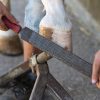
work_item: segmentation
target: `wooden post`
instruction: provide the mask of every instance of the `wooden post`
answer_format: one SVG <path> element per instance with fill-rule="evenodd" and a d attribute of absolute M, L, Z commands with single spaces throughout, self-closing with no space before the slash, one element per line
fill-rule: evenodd
<path fill-rule="evenodd" d="M 17 66 L 13 69 L 12 69 L 8 72 L 5 74 L 1 76 L 0 77 L 0 87 L 4 86 L 9 82 L 15 78 L 25 73 L 30 70 L 29 63 L 28 61 L 25 62 Z"/>
<path fill-rule="evenodd" d="M 17 34 L 11 30 L 9 29 L 8 31 L 4 30 L 0 30 L 0 52 L 1 52 L 8 55 L 17 55 L 21 53 L 22 53 L 22 48 L 20 40 Z M 10 0 L 0 0 L 6 7 L 10 10 Z"/>

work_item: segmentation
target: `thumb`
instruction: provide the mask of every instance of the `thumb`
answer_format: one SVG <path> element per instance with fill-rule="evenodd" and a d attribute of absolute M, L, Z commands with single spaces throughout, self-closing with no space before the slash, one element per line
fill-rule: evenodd
<path fill-rule="evenodd" d="M 92 84 L 96 84 L 98 82 L 99 78 L 99 70 L 100 70 L 99 66 L 100 68 L 99 63 L 95 58 L 93 65 L 92 76 Z"/>

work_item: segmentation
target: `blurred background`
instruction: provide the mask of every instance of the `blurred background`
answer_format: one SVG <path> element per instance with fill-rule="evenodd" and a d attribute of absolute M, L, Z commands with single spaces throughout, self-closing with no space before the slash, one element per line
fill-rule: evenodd
<path fill-rule="evenodd" d="M 100 5 L 98 4 L 100 4 L 100 0 L 80 0 L 82 3 L 86 8 L 92 15 L 100 24 L 100 12 L 99 14 L 100 9 Z"/>

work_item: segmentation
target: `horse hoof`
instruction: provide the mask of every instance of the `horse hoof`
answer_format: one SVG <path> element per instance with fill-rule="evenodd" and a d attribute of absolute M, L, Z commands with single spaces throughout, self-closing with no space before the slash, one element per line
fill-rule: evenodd
<path fill-rule="evenodd" d="M 21 42 L 18 36 L 19 35 L 15 35 L 17 34 L 15 33 L 11 30 L 5 31 L 1 31 L 0 29 L 0 52 L 3 54 L 9 55 L 13 56 L 18 55 L 22 53 L 22 47 Z"/>

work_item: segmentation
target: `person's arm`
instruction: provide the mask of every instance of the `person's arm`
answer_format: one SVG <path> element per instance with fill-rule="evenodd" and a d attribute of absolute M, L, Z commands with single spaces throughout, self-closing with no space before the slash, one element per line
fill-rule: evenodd
<path fill-rule="evenodd" d="M 13 23 L 18 24 L 18 22 L 14 17 L 9 11 L 3 4 L 0 0 L 0 27 L 4 26 L 4 24 L 2 20 L 3 15 L 4 16 L 8 18 L 7 19 L 11 21 Z"/>
<path fill-rule="evenodd" d="M 92 77 L 92 82 L 94 85 L 95 83 L 97 87 L 100 88 L 100 49 L 95 55 L 93 64 Z"/>

